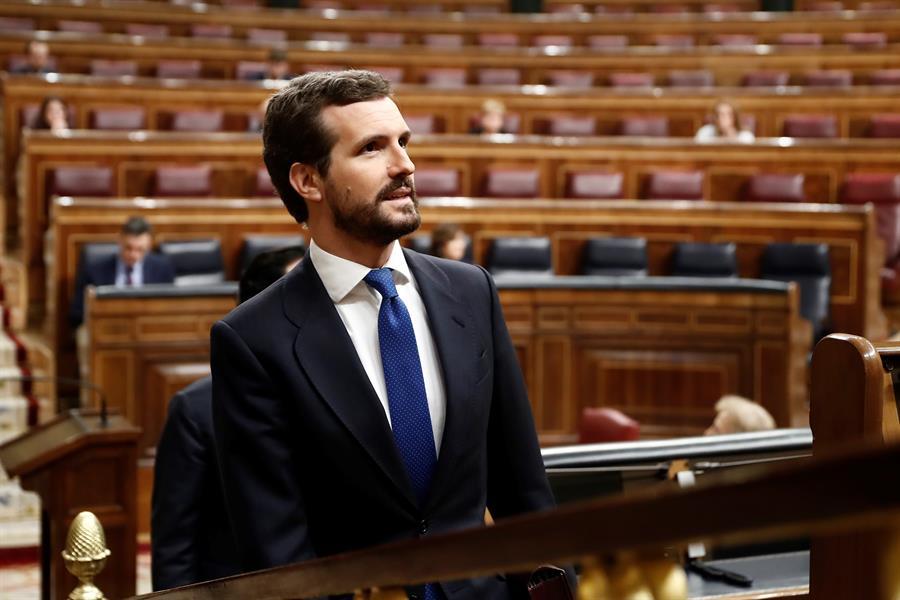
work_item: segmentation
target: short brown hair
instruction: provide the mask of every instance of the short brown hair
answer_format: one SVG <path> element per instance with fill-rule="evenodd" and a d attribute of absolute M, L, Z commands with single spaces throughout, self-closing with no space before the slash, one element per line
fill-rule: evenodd
<path fill-rule="evenodd" d="M 454 223 L 441 223 L 431 232 L 431 254 L 439 257 L 443 257 L 443 250 L 445 245 L 456 237 L 462 230 L 458 224 Z"/>
<path fill-rule="evenodd" d="M 391 93 L 390 83 L 381 74 L 360 70 L 308 73 L 290 81 L 287 86 L 274 95 L 268 104 L 263 129 L 263 158 L 272 181 L 288 211 L 299 224 L 305 222 L 309 216 L 306 202 L 291 186 L 289 175 L 292 163 L 300 163 L 314 166 L 323 177 L 327 175 L 330 164 L 330 153 L 337 140 L 334 134 L 326 129 L 320 118 L 321 111 L 328 106 L 341 106 L 388 97 Z"/>

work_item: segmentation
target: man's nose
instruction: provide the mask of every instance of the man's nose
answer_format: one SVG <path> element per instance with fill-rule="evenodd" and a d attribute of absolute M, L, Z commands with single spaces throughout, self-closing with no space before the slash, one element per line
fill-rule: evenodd
<path fill-rule="evenodd" d="M 413 174 L 415 171 L 415 166 L 409 156 L 405 147 L 397 145 L 395 153 L 395 156 L 389 168 L 389 178 L 394 179 Z"/>

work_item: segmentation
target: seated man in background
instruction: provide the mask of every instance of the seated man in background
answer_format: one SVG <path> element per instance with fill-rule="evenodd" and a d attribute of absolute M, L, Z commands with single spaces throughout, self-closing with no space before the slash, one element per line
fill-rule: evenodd
<path fill-rule="evenodd" d="M 756 402 L 736 395 L 724 395 L 718 401 L 715 406 L 717 414 L 713 424 L 705 431 L 705 435 L 713 435 L 770 430 L 775 428 L 775 421 L 766 409 Z"/>
<path fill-rule="evenodd" d="M 153 590 L 162 590 L 224 577 L 240 572 L 220 484 L 213 436 L 211 407 L 212 389 L 211 377 L 204 377 L 176 393 L 169 403 L 167 419 L 156 449 L 151 521 L 152 560 L 151 564 Z M 283 249 L 260 253 L 251 263 L 240 282 L 239 302 L 244 302 L 263 290 L 290 270 L 302 259 L 304 252 L 302 247 L 288 247 Z"/>
<path fill-rule="evenodd" d="M 70 309 L 70 321 L 74 329 L 80 326 L 84 319 L 84 294 L 87 286 L 114 285 L 122 287 L 161 283 L 173 283 L 175 276 L 174 267 L 167 257 L 149 252 L 153 244 L 152 229 L 149 223 L 141 217 L 136 216 L 128 219 L 121 228 L 118 242 L 119 251 L 94 261 L 79 265 L 75 291 Z"/>
<path fill-rule="evenodd" d="M 56 71 L 52 68 L 49 47 L 46 42 L 36 40 L 32 40 L 28 42 L 26 49 L 27 53 L 27 63 L 17 67 L 11 71 L 15 74 L 46 74 Z"/>

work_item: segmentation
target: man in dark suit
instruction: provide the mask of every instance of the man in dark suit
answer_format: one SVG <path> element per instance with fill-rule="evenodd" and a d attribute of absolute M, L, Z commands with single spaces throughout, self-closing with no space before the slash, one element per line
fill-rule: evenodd
<path fill-rule="evenodd" d="M 118 242 L 119 248 L 117 252 L 79 266 L 75 290 L 70 309 L 70 322 L 75 329 L 84 321 L 84 297 L 86 286 L 91 285 L 141 286 L 145 284 L 172 283 L 175 277 L 174 267 L 167 257 L 150 252 L 153 242 L 151 225 L 144 219 L 136 216 L 128 219 L 121 228 Z"/>
<path fill-rule="evenodd" d="M 212 392 L 212 378 L 205 377 L 176 393 L 169 403 L 167 418 L 156 449 L 151 521 L 152 549 L 152 581 L 154 590 L 167 589 L 228 576 L 240 572 L 233 536 L 229 527 L 216 459 L 211 412 Z M 239 302 L 246 301 L 280 278 L 302 258 L 304 251 L 300 246 L 264 252 L 254 258 L 240 282 Z"/>
<path fill-rule="evenodd" d="M 400 540 L 483 526 L 487 507 L 495 520 L 553 507 L 524 383 L 491 276 L 482 268 L 404 251 L 396 240 L 418 228 L 420 221 L 407 145 L 411 136 L 382 75 L 363 71 L 308 74 L 293 80 L 269 102 L 263 134 L 265 164 L 289 212 L 309 229 L 312 239 L 307 256 L 291 273 L 213 326 L 211 340 L 214 424 L 226 499 L 244 570 L 264 568 Z M 521 592 L 500 576 L 418 586 L 408 590 L 411 598 L 488 600 L 510 598 Z"/>

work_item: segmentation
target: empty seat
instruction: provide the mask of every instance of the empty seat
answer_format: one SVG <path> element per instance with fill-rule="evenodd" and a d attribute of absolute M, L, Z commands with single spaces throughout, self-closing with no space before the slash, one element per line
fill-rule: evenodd
<path fill-rule="evenodd" d="M 247 39 L 252 42 L 284 42 L 288 41 L 287 32 L 283 30 L 259 28 L 249 28 L 246 33 Z"/>
<path fill-rule="evenodd" d="M 870 203 L 874 206 L 878 235 L 884 243 L 884 268 L 882 272 L 882 288 L 893 296 L 900 287 L 900 215 L 900 174 L 892 173 L 851 173 L 846 175 L 841 190 L 841 202 L 849 204 L 863 204 Z"/>
<path fill-rule="evenodd" d="M 872 115 L 867 133 L 867 137 L 878 138 L 900 138 L 900 113 L 893 113 L 889 114 L 880 114 Z"/>
<path fill-rule="evenodd" d="M 431 250 L 432 238 L 430 234 L 420 234 L 415 235 L 408 238 L 408 247 L 413 250 L 422 254 L 431 255 Z"/>
<path fill-rule="evenodd" d="M 592 35 L 587 38 L 587 44 L 590 49 L 619 49 L 627 47 L 629 44 L 629 38 L 625 35 Z"/>
<path fill-rule="evenodd" d="M 741 85 L 747 87 L 775 87 L 788 85 L 789 81 L 789 73 L 782 71 L 756 71 L 747 73 L 742 76 Z"/>
<path fill-rule="evenodd" d="M 461 187 L 460 174 L 458 169 L 450 167 L 423 167 L 416 170 L 415 175 L 415 185 L 417 196 L 425 197 L 457 196 L 461 194 Z"/>
<path fill-rule="evenodd" d="M 140 107 L 105 107 L 93 109 L 90 114 L 90 125 L 92 129 L 107 130 L 133 130 L 144 129 L 146 122 L 146 116 L 144 108 Z"/>
<path fill-rule="evenodd" d="M 757 38 L 755 35 L 747 34 L 717 34 L 713 36 L 713 44 L 725 47 L 734 47 L 751 46 L 757 44 Z"/>
<path fill-rule="evenodd" d="M 162 78 L 174 78 L 193 79 L 200 78 L 201 74 L 202 64 L 200 60 L 159 60 L 156 66 L 156 76 Z"/>
<path fill-rule="evenodd" d="M 35 24 L 34 19 L 13 17 L 0 17 L 0 30 L 5 31 L 33 31 L 35 28 Z"/>
<path fill-rule="evenodd" d="M 842 35 L 842 41 L 851 46 L 865 48 L 884 48 L 887 44 L 887 35 L 883 32 L 849 32 Z"/>
<path fill-rule="evenodd" d="M 703 14 L 728 13 L 732 13 L 741 12 L 742 10 L 739 5 L 730 3 L 715 3 L 711 4 L 704 4 L 702 10 Z"/>
<path fill-rule="evenodd" d="M 851 71 L 847 70 L 820 70 L 807 72 L 804 76 L 804 84 L 808 86 L 817 87 L 850 87 L 853 83 L 853 76 Z"/>
<path fill-rule="evenodd" d="M 566 197 L 578 199 L 619 199 L 623 197 L 624 189 L 624 178 L 623 173 L 598 171 L 577 171 L 567 173 L 566 182 Z"/>
<path fill-rule="evenodd" d="M 176 275 L 174 281 L 175 285 L 207 285 L 221 282 L 225 280 L 224 262 L 222 257 L 221 242 L 217 239 L 200 239 L 184 241 L 170 241 L 161 243 L 159 247 L 160 253 L 168 257 L 172 262 Z"/>
<path fill-rule="evenodd" d="M 705 70 L 691 70 L 689 71 L 679 70 L 668 72 L 667 78 L 667 82 L 670 87 L 709 87 L 714 85 L 715 81 L 712 72 Z"/>
<path fill-rule="evenodd" d="M 700 171 L 656 171 L 648 175 L 645 184 L 643 198 L 651 200 L 703 200 L 703 192 L 704 173 Z"/>
<path fill-rule="evenodd" d="M 170 114 L 170 125 L 169 129 L 173 131 L 190 132 L 214 132 L 222 130 L 224 119 L 224 114 L 222 110 L 180 110 Z"/>
<path fill-rule="evenodd" d="M 412 114 L 405 116 L 405 120 L 410 130 L 413 134 L 422 135 L 441 133 L 444 131 L 444 123 L 442 117 L 432 114 L 420 115 Z M 418 171 L 415 178 L 418 182 Z"/>
<path fill-rule="evenodd" d="M 364 35 L 364 40 L 365 44 L 375 47 L 394 48 L 398 48 L 403 46 L 405 42 L 405 37 L 403 33 L 397 32 L 369 32 Z"/>
<path fill-rule="evenodd" d="M 671 276 L 688 277 L 715 277 L 736 278 L 738 274 L 738 267 L 736 253 L 736 247 L 734 243 L 717 243 L 684 242 L 676 244 L 672 255 Z"/>
<path fill-rule="evenodd" d="M 240 270 L 239 275 L 242 276 L 253 259 L 263 252 L 271 251 L 293 246 L 298 246 L 305 247 L 305 238 L 301 235 L 282 235 L 262 234 L 246 235 L 243 241 L 239 260 Z"/>
<path fill-rule="evenodd" d="M 594 74 L 586 71 L 564 70 L 552 70 L 547 73 L 547 84 L 554 86 L 584 89 L 594 86 Z"/>
<path fill-rule="evenodd" d="M 616 409 L 596 407 L 585 407 L 582 412 L 579 428 L 578 444 L 588 444 L 633 441 L 637 441 L 640 436 L 640 426 L 638 422 Z"/>
<path fill-rule="evenodd" d="M 757 202 L 805 202 L 804 184 L 805 178 L 803 174 L 762 173 L 753 175 L 746 181 L 743 196 L 745 200 Z"/>
<path fill-rule="evenodd" d="M 838 134 L 837 119 L 832 115 L 788 115 L 785 119 L 783 125 L 782 135 L 790 137 L 813 138 L 835 138 Z"/>
<path fill-rule="evenodd" d="M 263 61 L 238 61 L 235 68 L 235 79 L 242 80 L 255 80 L 264 79 L 268 72 L 269 64 Z"/>
<path fill-rule="evenodd" d="M 487 264 L 488 271 L 494 276 L 511 275 L 552 275 L 553 273 L 550 239 L 546 237 L 497 237 L 492 243 Z"/>
<path fill-rule="evenodd" d="M 209 196 L 212 192 L 211 169 L 208 165 L 186 166 L 172 166 L 156 167 L 154 181 L 154 194 L 161 197 L 182 196 Z"/>
<path fill-rule="evenodd" d="M 656 46 L 672 48 L 690 48 L 694 47 L 695 43 L 693 36 L 684 34 L 663 34 L 654 36 L 653 41 Z"/>
<path fill-rule="evenodd" d="M 627 136 L 640 136 L 663 137 L 668 136 L 669 132 L 668 118 L 664 116 L 654 116 L 627 116 L 622 119 L 619 124 L 619 134 Z"/>
<path fill-rule="evenodd" d="M 254 196 L 259 197 L 271 197 L 277 195 L 277 191 L 275 188 L 267 169 L 264 166 L 257 169 L 255 178 L 254 191 Z"/>
<path fill-rule="evenodd" d="M 800 314 L 812 323 L 814 342 L 828 333 L 827 329 L 830 312 L 830 294 L 831 274 L 828 245 L 823 244 L 772 243 L 764 249 L 761 260 L 761 278 L 780 281 L 794 281 L 800 289 Z"/>
<path fill-rule="evenodd" d="M 103 33 L 103 28 L 100 22 L 76 20 L 68 20 L 62 19 L 57 21 L 57 30 L 63 32 L 89 34 L 99 34 Z"/>
<path fill-rule="evenodd" d="M 394 85 L 402 83 L 405 75 L 403 67 L 397 66 L 398 67 L 390 66 L 365 66 L 364 69 L 376 72 L 380 74 L 392 84 Z"/>
<path fill-rule="evenodd" d="M 73 196 L 112 196 L 114 192 L 113 179 L 113 169 L 109 167 L 97 166 L 60 166 L 51 170 L 48 175 L 48 195 Z"/>
<path fill-rule="evenodd" d="M 190 33 L 191 37 L 210 39 L 217 39 L 230 38 L 232 35 L 232 29 L 231 25 L 225 24 L 202 24 L 196 23 L 190 25 Z"/>
<path fill-rule="evenodd" d="M 573 44 L 572 36 L 564 35 L 557 35 L 546 34 L 533 37 L 532 46 L 542 48 L 552 46 L 570 48 Z"/>
<path fill-rule="evenodd" d="M 464 39 L 462 35 L 458 34 L 425 34 L 422 39 L 424 45 L 428 47 L 439 48 L 462 48 L 464 45 Z"/>
<path fill-rule="evenodd" d="M 128 60 L 116 60 L 96 59 L 90 61 L 90 74 L 96 76 L 112 77 L 131 76 L 136 76 L 138 73 L 138 66 L 136 61 Z"/>
<path fill-rule="evenodd" d="M 682 4 L 668 3 L 662 3 L 660 4 L 655 4 L 650 7 L 650 12 L 658 14 L 687 14 L 691 12 L 690 8 L 687 6 Z"/>
<path fill-rule="evenodd" d="M 653 87 L 654 83 L 654 76 L 650 73 L 629 72 L 631 73 L 613 73 L 609 75 L 609 83 L 612 87 L 617 88 L 648 87 Z"/>
<path fill-rule="evenodd" d="M 482 190 L 483 196 L 497 198 L 533 198 L 539 196 L 539 170 L 530 168 L 490 168 L 485 172 Z"/>
<path fill-rule="evenodd" d="M 125 30 L 128 35 L 140 36 L 150 38 L 165 38 L 169 36 L 169 29 L 167 25 L 159 24 L 131 23 L 125 24 Z"/>
<path fill-rule="evenodd" d="M 557 115 L 548 119 L 545 124 L 547 134 L 557 136 L 590 136 L 596 134 L 596 119 L 591 116 Z"/>
<path fill-rule="evenodd" d="M 777 43 L 781 45 L 796 46 L 803 46 L 818 47 L 822 45 L 823 37 L 821 33 L 807 32 L 801 33 L 786 33 L 780 34 L 777 38 Z"/>
<path fill-rule="evenodd" d="M 477 45 L 485 47 L 517 47 L 519 44 L 518 36 L 513 33 L 480 33 L 477 37 Z"/>
<path fill-rule="evenodd" d="M 477 76 L 478 84 L 483 85 L 520 85 L 521 81 L 521 73 L 519 69 L 511 68 L 485 68 L 477 70 Z"/>
<path fill-rule="evenodd" d="M 900 69 L 885 69 L 872 72 L 869 77 L 869 84 L 875 86 L 900 86 Z"/>
<path fill-rule="evenodd" d="M 319 42 L 344 43 L 350 43 L 351 39 L 350 34 L 342 32 L 313 32 L 309 34 L 309 40 Z"/>
<path fill-rule="evenodd" d="M 429 68 L 423 74 L 423 83 L 428 86 L 445 88 L 462 87 L 466 86 L 466 71 L 462 68 Z"/>
<path fill-rule="evenodd" d="M 844 8 L 842 2 L 835 0 L 828 0 L 812 3 L 807 10 L 821 12 L 841 12 Z"/>
<path fill-rule="evenodd" d="M 646 276 L 648 271 L 647 245 L 645 239 L 632 237 L 612 237 L 608 238 L 590 238 L 585 244 L 582 259 L 581 273 L 585 275 L 624 276 Z"/>

